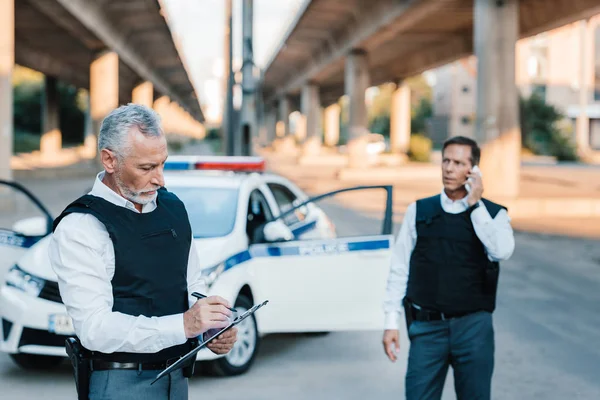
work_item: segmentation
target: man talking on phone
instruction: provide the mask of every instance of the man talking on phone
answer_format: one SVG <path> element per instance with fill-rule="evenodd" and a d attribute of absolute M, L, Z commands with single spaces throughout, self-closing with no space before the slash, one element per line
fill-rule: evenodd
<path fill-rule="evenodd" d="M 419 200 L 409 205 L 393 249 L 384 305 L 385 323 L 383 342 L 385 353 L 395 363 L 400 346 L 399 331 L 401 318 L 404 313 L 410 342 L 405 388 L 407 399 L 440 399 L 449 367 L 453 369 L 457 399 L 490 399 L 495 347 L 492 314 L 494 310 L 500 261 L 507 260 L 514 251 L 514 236 L 506 208 L 482 197 L 484 189 L 479 169 L 480 149 L 475 141 L 466 137 L 456 136 L 444 142 L 442 153 L 442 173 L 443 189 L 440 194 Z"/>

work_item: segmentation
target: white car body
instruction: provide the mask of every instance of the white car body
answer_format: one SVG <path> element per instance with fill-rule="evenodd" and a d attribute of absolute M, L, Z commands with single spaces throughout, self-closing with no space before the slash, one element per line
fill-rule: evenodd
<path fill-rule="evenodd" d="M 210 198 L 188 197 L 196 190 L 219 189 L 238 191 L 233 226 L 218 237 L 198 238 L 196 230 L 194 240 L 209 289 L 207 295 L 220 295 L 235 305 L 241 294 L 252 299 L 254 304 L 268 299 L 270 303 L 255 314 L 255 323 L 259 337 L 271 333 L 383 329 L 382 303 L 393 240 L 391 234 L 338 238 L 332 223 L 316 204 L 308 203 L 283 219 L 287 224 L 271 224 L 268 232 L 279 232 L 286 241 L 276 242 L 251 243 L 247 231 L 250 197 L 266 201 L 274 219 L 281 215 L 282 201 L 274 193 L 281 195 L 281 186 L 295 195 L 294 205 L 307 201 L 309 197 L 289 180 L 273 174 L 218 171 L 177 171 L 165 171 L 165 187 L 183 200 L 192 220 L 196 201 L 205 203 L 199 208 L 212 207 L 216 209 L 227 201 L 214 196 Z M 51 267 L 47 253 L 50 235 L 44 237 L 31 247 L 6 245 L 12 240 L 7 231 L 0 231 L 0 254 L 5 270 L 16 262 L 23 273 L 43 282 L 40 293 L 36 296 L 24 290 L 5 283 L 0 289 L 0 314 L 3 326 L 3 335 L 0 339 L 0 351 L 12 354 L 22 353 L 65 357 L 64 338 L 74 335 L 72 324 L 60 299 L 56 277 Z M 219 357 L 206 348 L 198 353 L 197 360 L 211 360 Z"/>

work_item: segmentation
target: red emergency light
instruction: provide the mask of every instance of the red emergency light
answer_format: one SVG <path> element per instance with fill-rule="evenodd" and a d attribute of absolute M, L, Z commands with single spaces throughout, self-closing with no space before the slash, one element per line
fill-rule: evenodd
<path fill-rule="evenodd" d="M 218 170 L 222 171 L 245 172 L 265 172 L 265 160 L 260 157 L 238 156 L 171 156 L 165 164 L 165 170 L 198 170 L 213 171 Z"/>

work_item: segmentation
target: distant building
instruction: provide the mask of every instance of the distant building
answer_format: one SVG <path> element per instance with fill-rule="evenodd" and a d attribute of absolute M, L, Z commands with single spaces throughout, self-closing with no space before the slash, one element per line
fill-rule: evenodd
<path fill-rule="evenodd" d="M 518 41 L 516 48 L 516 82 L 521 94 L 526 98 L 536 91 L 550 104 L 555 106 L 572 120 L 575 132 L 576 121 L 583 103 L 588 123 L 583 125 L 587 130 L 587 146 L 600 151 L 600 14 L 586 21 L 580 21 Z M 434 142 L 442 141 L 449 136 L 462 135 L 474 137 L 475 131 L 476 89 L 477 64 L 475 56 L 471 56 L 435 69 L 436 81 L 433 91 L 433 114 L 430 129 Z M 585 97 L 581 97 L 582 77 L 584 75 L 583 86 Z"/>

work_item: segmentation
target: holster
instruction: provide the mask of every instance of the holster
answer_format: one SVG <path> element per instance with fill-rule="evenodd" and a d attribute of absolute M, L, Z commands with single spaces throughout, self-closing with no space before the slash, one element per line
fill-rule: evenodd
<path fill-rule="evenodd" d="M 402 301 L 402 304 L 405 312 L 405 316 L 407 331 L 408 331 L 413 321 L 413 315 L 412 308 L 410 302 L 407 298 L 408 297 L 404 297 Z"/>
<path fill-rule="evenodd" d="M 182 372 L 183 376 L 187 378 L 191 378 L 194 374 L 195 369 L 196 357 L 192 357 L 188 362 L 187 364 L 182 367 Z M 191 347 L 190 351 L 193 350 L 199 346 L 199 341 L 195 338 L 191 340 L 190 341 Z"/>
<path fill-rule="evenodd" d="M 66 351 L 73 367 L 76 386 L 78 396 L 78 400 L 88 400 L 89 396 L 89 385 L 91 372 L 90 363 L 90 352 L 82 346 L 78 338 L 74 337 L 68 337 L 65 342 Z"/>

